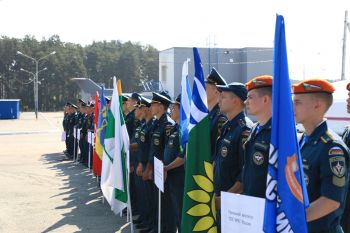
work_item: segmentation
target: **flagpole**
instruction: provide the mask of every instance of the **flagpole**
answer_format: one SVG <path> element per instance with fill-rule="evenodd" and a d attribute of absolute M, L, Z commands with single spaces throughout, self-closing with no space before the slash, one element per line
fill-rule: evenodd
<path fill-rule="evenodd" d="M 132 216 L 131 202 L 130 197 L 129 180 L 129 168 L 127 168 L 127 177 L 126 175 L 127 183 L 127 187 L 128 203 L 128 207 L 126 207 L 130 210 L 128 211 L 127 211 L 130 215 L 130 219 L 131 233 L 134 233 L 133 221 Z"/>
<path fill-rule="evenodd" d="M 88 145 L 89 148 L 88 153 L 88 168 L 91 169 L 90 165 L 91 163 L 91 147 L 89 142 Z M 91 133 L 89 134 L 88 132 L 88 137 L 90 137 L 90 143 L 92 139 L 91 137 Z"/>
<path fill-rule="evenodd" d="M 158 189 L 159 193 L 158 194 L 158 199 L 159 197 L 158 204 L 159 208 L 158 213 L 158 233 L 162 232 L 161 231 L 161 191 L 162 190 Z"/>
<path fill-rule="evenodd" d="M 76 145 L 76 127 L 74 127 L 73 134 L 73 146 L 74 144 L 73 150 L 74 148 L 73 153 L 73 162 L 75 162 L 76 152 L 75 153 L 76 149 L 75 151 Z"/>

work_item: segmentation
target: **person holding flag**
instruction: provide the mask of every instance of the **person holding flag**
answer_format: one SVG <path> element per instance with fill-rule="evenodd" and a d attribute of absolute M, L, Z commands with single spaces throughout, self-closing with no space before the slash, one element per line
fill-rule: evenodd
<path fill-rule="evenodd" d="M 349 183 L 349 150 L 339 136 L 327 127 L 327 122 L 324 118 L 325 114 L 333 102 L 333 93 L 335 89 L 332 84 L 325 80 L 319 79 L 308 79 L 292 86 L 294 95 L 294 109 L 296 121 L 304 126 L 305 130 L 299 142 L 308 194 L 310 205 L 306 213 L 308 224 L 308 230 L 313 233 L 326 232 L 342 233 L 343 231 L 340 225 L 340 221 L 345 205 L 345 201 Z"/>
<path fill-rule="evenodd" d="M 248 91 L 247 99 L 245 102 L 247 112 L 252 115 L 256 116 L 258 122 L 253 127 L 249 136 L 244 145 L 244 163 L 242 175 L 243 193 L 245 195 L 263 198 L 265 197 L 267 172 L 269 154 L 269 150 L 271 134 L 272 101 L 272 76 L 268 75 L 257 76 L 246 84 L 246 87 Z"/>
<path fill-rule="evenodd" d="M 215 151 L 216 141 L 220 134 L 222 126 L 227 120 L 226 116 L 221 112 L 218 104 L 220 96 L 220 93 L 216 85 L 227 85 L 225 79 L 217 72 L 215 68 L 213 68 L 205 81 L 206 93 L 208 104 L 207 102 L 209 112 L 208 116 L 210 125 L 210 136 L 211 152 L 212 160 L 214 159 Z"/>

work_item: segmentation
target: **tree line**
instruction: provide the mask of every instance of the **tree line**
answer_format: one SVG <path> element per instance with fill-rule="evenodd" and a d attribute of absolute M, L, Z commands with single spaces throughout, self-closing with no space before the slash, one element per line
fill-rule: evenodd
<path fill-rule="evenodd" d="M 54 111 L 61 110 L 66 101 L 71 101 L 75 102 L 79 95 L 79 87 L 70 80 L 76 77 L 84 77 L 89 78 L 98 83 L 103 83 L 108 88 L 111 84 L 111 77 L 115 76 L 122 81 L 123 88 L 123 92 L 142 91 L 141 81 L 145 82 L 154 80 L 158 80 L 158 65 L 159 61 L 158 50 L 150 45 L 145 46 L 138 43 L 134 43 L 129 41 L 124 43 L 118 40 L 95 42 L 86 46 L 82 46 L 78 44 L 62 42 L 59 36 L 55 35 L 47 39 L 38 40 L 34 37 L 26 35 L 24 39 L 11 38 L 4 36 L 0 36 L 0 99 L 21 99 L 21 106 L 28 106 L 29 111 L 34 108 L 34 94 L 33 75 L 22 70 L 23 69 L 33 73 L 36 71 L 35 63 L 31 60 L 17 53 L 17 51 L 39 60 L 54 51 L 57 53 L 40 60 L 38 70 L 40 71 L 39 76 L 39 111 Z"/>

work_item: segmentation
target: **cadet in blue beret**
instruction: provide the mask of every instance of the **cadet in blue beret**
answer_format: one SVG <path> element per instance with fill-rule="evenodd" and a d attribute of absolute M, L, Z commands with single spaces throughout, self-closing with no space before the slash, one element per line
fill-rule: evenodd
<path fill-rule="evenodd" d="M 245 85 L 248 91 L 247 99 L 245 102 L 247 112 L 252 115 L 256 116 L 257 122 L 252 128 L 250 135 L 244 145 L 244 165 L 242 174 L 243 194 L 258 197 L 265 198 L 266 186 L 266 182 L 268 167 L 269 150 L 271 134 L 272 101 L 272 76 L 268 75 L 263 75 L 254 78 Z"/>
<path fill-rule="evenodd" d="M 217 72 L 215 68 L 212 69 L 205 81 L 206 83 L 206 90 L 208 105 L 208 111 L 209 109 L 208 117 L 210 125 L 210 129 L 211 155 L 213 160 L 215 153 L 216 140 L 220 134 L 221 129 L 223 125 L 227 120 L 226 116 L 221 112 L 218 104 L 220 96 L 220 93 L 216 85 L 227 85 L 227 84 L 223 77 Z"/>
<path fill-rule="evenodd" d="M 228 120 L 223 126 L 219 137 L 216 144 L 216 151 L 214 159 L 214 190 L 217 202 L 216 209 L 220 209 L 220 192 L 222 191 L 236 193 L 242 193 L 242 186 L 240 180 L 240 176 L 242 171 L 244 155 L 243 154 L 243 145 L 250 133 L 251 128 L 253 124 L 250 119 L 245 116 L 244 110 L 245 106 L 244 102 L 247 98 L 247 90 L 242 83 L 233 82 L 227 85 L 219 85 L 217 86 L 221 93 L 219 104 L 221 112 L 225 114 Z M 217 212 L 217 219 L 221 219 L 220 210 Z M 220 228 L 221 226 L 220 221 L 218 221 L 218 232 L 220 232 Z"/>
<path fill-rule="evenodd" d="M 184 156 L 185 152 L 181 151 L 180 144 L 180 137 L 179 139 L 180 131 L 179 121 L 180 113 L 180 103 L 181 97 L 180 95 L 172 102 L 171 111 L 171 117 L 175 122 L 175 126 L 170 130 L 168 141 L 165 146 L 164 155 L 164 170 L 166 179 L 165 184 L 165 191 L 170 199 L 171 204 L 174 211 L 173 215 L 175 216 L 176 224 L 178 232 L 181 232 L 181 224 L 182 210 L 184 187 Z M 168 216 L 172 213 L 167 213 Z"/>
<path fill-rule="evenodd" d="M 332 94 L 335 90 L 332 84 L 325 80 L 315 79 L 309 79 L 293 85 L 294 100 L 293 98 L 295 119 L 297 123 L 301 123 L 305 129 L 299 143 L 308 195 L 310 203 L 310 207 L 306 211 L 309 232 L 327 232 L 342 233 L 343 231 L 340 225 L 340 220 L 344 210 L 345 206 L 346 195 L 348 190 L 349 174 L 349 150 L 339 136 L 328 127 L 324 115 L 332 104 L 333 100 Z"/>
<path fill-rule="evenodd" d="M 345 233 L 350 233 L 350 189 L 348 189 L 348 191 L 345 209 L 342 217 L 341 224 Z M 347 125 L 342 135 L 343 140 L 348 147 L 349 149 L 350 147 L 350 125 Z M 350 83 L 348 83 L 346 88 L 348 92 L 348 97 L 346 101 L 347 103 L 346 109 L 347 107 L 347 113 L 350 113 Z"/>

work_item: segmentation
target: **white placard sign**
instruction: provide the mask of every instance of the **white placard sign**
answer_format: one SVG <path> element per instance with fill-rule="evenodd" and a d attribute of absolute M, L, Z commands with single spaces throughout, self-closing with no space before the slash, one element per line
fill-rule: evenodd
<path fill-rule="evenodd" d="M 92 144 L 93 141 L 92 138 L 93 137 L 91 132 L 88 132 L 88 143 L 91 144 Z"/>
<path fill-rule="evenodd" d="M 263 233 L 264 210 L 265 204 L 265 199 L 243 195 L 236 194 L 224 192 L 221 192 L 221 220 L 222 232 L 239 233 Z"/>
<path fill-rule="evenodd" d="M 77 129 L 77 140 L 80 140 L 80 137 L 81 129 Z"/>
<path fill-rule="evenodd" d="M 63 141 L 61 142 L 66 141 L 66 133 L 64 130 L 61 135 L 61 141 Z"/>
<path fill-rule="evenodd" d="M 159 190 L 162 190 L 160 191 L 164 192 L 164 167 L 162 161 L 154 157 L 154 181 Z"/>

